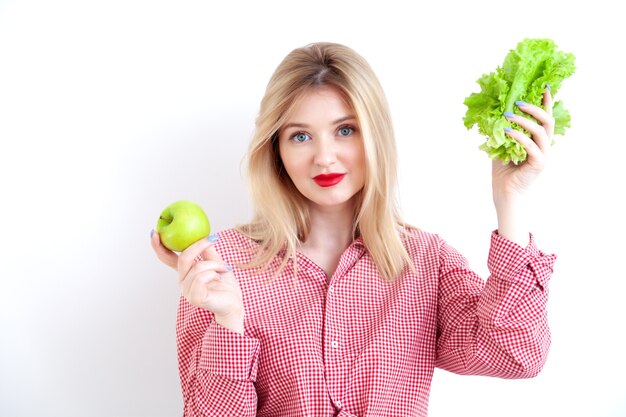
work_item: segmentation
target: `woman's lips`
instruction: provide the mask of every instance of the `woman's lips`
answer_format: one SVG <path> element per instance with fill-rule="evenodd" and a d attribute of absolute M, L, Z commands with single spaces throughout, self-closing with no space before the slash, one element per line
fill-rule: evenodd
<path fill-rule="evenodd" d="M 312 178 L 319 186 L 324 187 L 328 187 L 333 186 L 339 183 L 343 179 L 346 174 L 333 173 L 329 174 L 321 174 Z"/>

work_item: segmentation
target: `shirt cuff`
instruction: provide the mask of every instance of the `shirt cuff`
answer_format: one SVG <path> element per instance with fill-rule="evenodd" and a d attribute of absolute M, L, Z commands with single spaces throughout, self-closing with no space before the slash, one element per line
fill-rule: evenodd
<path fill-rule="evenodd" d="M 537 248 L 532 232 L 529 237 L 529 242 L 527 246 L 523 247 L 501 236 L 495 230 L 491 236 L 491 243 L 488 261 L 488 267 L 491 275 L 507 281 L 516 282 L 528 281 L 529 277 L 534 277 L 536 281 L 541 287 L 545 287 L 553 271 L 553 266 L 556 260 L 556 255 L 552 254 L 546 254 Z"/>
<path fill-rule="evenodd" d="M 200 360 L 199 366 L 213 374 L 232 380 L 249 381 L 256 382 L 260 344 L 258 339 L 252 338 L 227 329 L 221 326 L 213 319 L 208 328 L 203 338 Z"/>

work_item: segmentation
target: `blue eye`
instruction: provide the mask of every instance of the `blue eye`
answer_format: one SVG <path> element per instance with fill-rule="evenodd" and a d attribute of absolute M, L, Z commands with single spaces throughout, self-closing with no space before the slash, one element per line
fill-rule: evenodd
<path fill-rule="evenodd" d="M 340 136 L 347 136 L 351 135 L 354 131 L 355 130 L 351 127 L 345 126 L 346 127 L 341 127 L 338 132 Z"/>
<path fill-rule="evenodd" d="M 306 133 L 302 132 L 298 132 L 292 136 L 292 139 L 296 142 L 301 143 L 306 141 L 310 139 L 309 135 Z"/>

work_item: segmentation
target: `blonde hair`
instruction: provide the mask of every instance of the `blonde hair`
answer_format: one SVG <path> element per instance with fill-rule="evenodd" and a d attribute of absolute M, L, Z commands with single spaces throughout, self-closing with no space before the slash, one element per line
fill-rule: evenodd
<path fill-rule="evenodd" d="M 310 228 L 307 200 L 296 188 L 283 168 L 278 149 L 278 135 L 294 104 L 307 89 L 322 86 L 334 86 L 351 105 L 357 117 L 364 144 L 366 177 L 364 187 L 357 195 L 353 233 L 355 237 L 360 234 L 381 275 L 386 279 L 395 279 L 411 262 L 402 240 L 404 224 L 401 219 L 395 193 L 397 157 L 394 134 L 389 109 L 382 87 L 370 66 L 359 54 L 345 46 L 333 43 L 315 43 L 294 50 L 287 55 L 272 75 L 261 103 L 254 134 L 247 155 L 248 181 L 255 212 L 251 224 L 239 226 L 237 230 L 260 243 L 257 255 L 248 267 L 270 266 L 278 254 L 284 253 L 279 270 L 284 266 L 289 258 L 295 258 L 298 243 L 306 241 Z"/>

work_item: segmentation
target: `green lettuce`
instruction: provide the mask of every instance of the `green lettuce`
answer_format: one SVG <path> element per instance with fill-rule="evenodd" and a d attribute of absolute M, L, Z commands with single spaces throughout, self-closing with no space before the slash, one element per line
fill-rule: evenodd
<path fill-rule="evenodd" d="M 518 164 L 526 160 L 526 152 L 521 145 L 504 133 L 504 128 L 511 128 L 524 131 L 521 127 L 511 123 L 504 117 L 503 112 L 509 112 L 533 119 L 529 115 L 520 111 L 514 103 L 519 100 L 542 107 L 543 93 L 548 85 L 553 98 L 559 90 L 563 81 L 575 72 L 574 54 L 561 52 L 551 39 L 532 39 L 528 38 L 518 43 L 516 49 L 509 51 L 502 66 L 489 74 L 482 75 L 477 81 L 481 89 L 480 93 L 473 93 L 464 99 L 464 104 L 468 107 L 463 122 L 468 130 L 477 124 L 479 133 L 486 136 L 486 141 L 478 148 L 484 151 L 493 159 L 500 159 L 505 163 L 511 162 Z M 563 106 L 562 101 L 554 101 L 553 116 L 555 120 L 555 134 L 563 135 L 570 126 L 570 114 Z"/>

